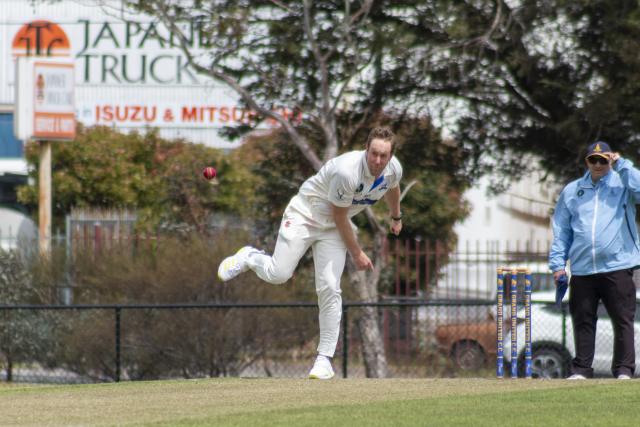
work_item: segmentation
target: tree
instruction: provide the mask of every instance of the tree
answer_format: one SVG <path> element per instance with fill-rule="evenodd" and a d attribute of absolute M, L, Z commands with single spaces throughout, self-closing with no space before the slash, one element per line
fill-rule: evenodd
<path fill-rule="evenodd" d="M 466 1 L 402 2 L 405 6 L 416 3 L 414 11 L 404 16 L 383 11 L 379 22 L 391 21 L 404 31 L 405 39 L 414 40 L 406 54 L 399 58 L 409 72 L 405 76 L 407 84 L 417 87 L 423 103 L 436 99 L 456 116 L 456 140 L 473 153 L 476 173 L 494 172 L 494 187 L 498 190 L 529 169 L 541 167 L 551 175 L 563 179 L 574 178 L 584 171 L 584 151 L 588 143 L 602 138 L 626 155 L 638 159 L 636 147 L 640 122 L 636 101 L 640 88 L 640 60 L 637 53 L 640 48 L 640 7 L 637 2 L 629 0 L 566 1 L 526 0 L 517 3 L 499 0 L 488 2 Z"/>

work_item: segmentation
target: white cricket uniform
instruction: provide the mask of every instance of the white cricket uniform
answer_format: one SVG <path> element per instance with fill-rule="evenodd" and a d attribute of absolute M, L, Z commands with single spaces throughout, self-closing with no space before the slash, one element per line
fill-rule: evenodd
<path fill-rule="evenodd" d="M 320 333 L 318 353 L 328 357 L 333 357 L 338 340 L 342 306 L 340 282 L 346 259 L 346 247 L 333 220 L 331 204 L 340 207 L 349 207 L 348 216 L 350 218 L 382 198 L 387 191 L 398 186 L 402 175 L 402 168 L 398 160 L 393 156 L 378 180 L 370 174 L 366 161 L 366 151 L 352 151 L 330 160 L 313 176 L 306 180 L 301 187 L 298 194 L 292 198 L 284 212 L 273 256 L 254 253 L 248 257 L 248 265 L 262 279 L 273 284 L 285 283 L 292 275 L 299 261 L 310 246 L 313 250 L 316 290 L 318 297 Z"/>

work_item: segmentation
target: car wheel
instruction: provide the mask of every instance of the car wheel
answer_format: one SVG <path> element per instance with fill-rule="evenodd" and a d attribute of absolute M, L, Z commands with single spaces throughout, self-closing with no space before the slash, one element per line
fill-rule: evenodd
<path fill-rule="evenodd" d="M 540 343 L 532 345 L 532 378 L 545 378 L 549 379 L 558 378 L 563 378 L 567 377 L 569 370 L 569 366 L 571 357 L 567 350 L 556 344 L 550 343 Z M 518 361 L 519 365 L 518 369 L 520 376 L 524 376 L 524 354 L 521 354 Z"/>
<path fill-rule="evenodd" d="M 477 370 L 485 366 L 486 360 L 486 355 L 482 347 L 478 343 L 471 341 L 463 341 L 455 344 L 451 352 L 451 357 L 454 364 L 458 369 L 469 371 Z"/>

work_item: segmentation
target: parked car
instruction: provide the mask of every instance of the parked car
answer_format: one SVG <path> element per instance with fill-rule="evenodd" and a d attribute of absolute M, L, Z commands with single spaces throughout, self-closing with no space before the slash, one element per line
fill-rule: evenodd
<path fill-rule="evenodd" d="M 542 378 L 563 378 L 568 375 L 571 358 L 575 351 L 571 318 L 566 307 L 562 308 L 554 305 L 555 292 L 539 292 L 532 295 L 532 376 Z M 441 350 L 450 356 L 455 366 L 463 370 L 475 370 L 487 365 L 489 360 L 495 360 L 497 336 L 495 318 L 490 318 L 485 322 L 442 325 L 436 329 L 436 338 Z M 599 320 L 597 326 L 595 355 L 593 365 L 595 376 L 609 376 L 613 351 L 613 328 L 605 309 L 601 303 L 598 313 Z M 524 370 L 524 355 L 525 337 L 524 308 L 518 310 L 518 370 L 522 376 Z M 510 325 L 507 305 L 505 309 L 504 346 L 505 363 L 510 364 Z M 636 297 L 637 311 L 636 309 L 635 337 L 636 355 L 640 357 L 640 292 Z"/>
<path fill-rule="evenodd" d="M 455 367 L 465 371 L 470 371 L 477 370 L 487 365 L 488 361 L 494 357 L 496 353 L 496 343 L 497 337 L 495 320 L 491 314 L 486 321 L 471 323 L 467 322 L 463 323 L 441 325 L 437 327 L 435 333 L 437 342 L 441 351 L 450 357 Z"/>

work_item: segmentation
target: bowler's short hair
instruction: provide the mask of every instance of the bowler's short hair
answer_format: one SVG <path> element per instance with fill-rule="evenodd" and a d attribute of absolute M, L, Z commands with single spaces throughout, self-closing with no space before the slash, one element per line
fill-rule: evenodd
<path fill-rule="evenodd" d="M 386 142 L 391 142 L 391 153 L 395 152 L 395 147 L 396 143 L 395 139 L 395 135 L 391 128 L 385 126 L 383 127 L 377 127 L 371 130 L 369 134 L 365 145 L 368 150 L 370 144 L 373 139 L 380 139 Z"/>

